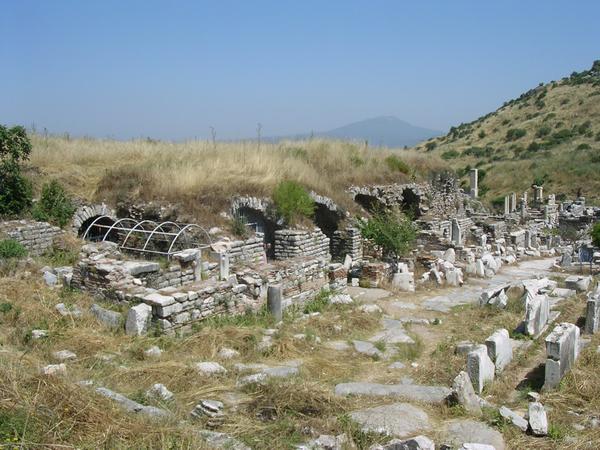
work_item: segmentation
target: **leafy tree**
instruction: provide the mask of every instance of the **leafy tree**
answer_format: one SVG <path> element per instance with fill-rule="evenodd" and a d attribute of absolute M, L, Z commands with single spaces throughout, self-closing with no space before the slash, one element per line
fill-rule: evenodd
<path fill-rule="evenodd" d="M 293 224 L 302 217 L 311 217 L 314 215 L 315 203 L 302 185 L 294 181 L 282 181 L 277 186 L 273 194 L 273 198 L 278 214 L 289 224 Z"/>
<path fill-rule="evenodd" d="M 598 223 L 595 223 L 591 231 L 591 236 L 594 246 L 599 247 L 600 247 L 600 222 L 596 222 Z"/>
<path fill-rule="evenodd" d="M 379 210 L 374 213 L 370 219 L 359 219 L 358 226 L 363 237 L 371 241 L 382 248 L 385 256 L 391 257 L 396 262 L 402 256 L 406 254 L 411 250 L 416 237 L 416 228 L 412 220 L 407 216 L 397 211 Z"/>
<path fill-rule="evenodd" d="M 63 228 L 68 223 L 76 209 L 68 195 L 61 184 L 58 181 L 54 180 L 45 184 L 42 189 L 42 193 L 39 201 L 35 206 L 33 210 L 33 215 L 36 220 L 47 221 Z"/>
<path fill-rule="evenodd" d="M 31 205 L 32 193 L 31 185 L 28 181 L 21 173 L 20 163 L 28 159 L 31 152 L 31 144 L 23 127 L 18 126 L 10 128 L 0 125 L 0 215 L 12 215 L 20 213 Z"/>

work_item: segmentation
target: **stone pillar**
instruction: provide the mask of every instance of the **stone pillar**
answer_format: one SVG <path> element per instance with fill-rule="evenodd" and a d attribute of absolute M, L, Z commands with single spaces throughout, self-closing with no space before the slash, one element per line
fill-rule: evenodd
<path fill-rule="evenodd" d="M 277 322 L 282 321 L 282 289 L 280 285 L 269 285 L 267 293 L 267 306 L 269 311 L 274 317 Z"/>
<path fill-rule="evenodd" d="M 523 198 L 522 200 L 521 198 L 521 208 L 520 215 L 522 219 L 526 218 L 527 216 L 527 205 Z"/>
<path fill-rule="evenodd" d="M 510 214 L 510 198 L 508 195 L 504 197 L 504 214 L 505 216 Z"/>
<path fill-rule="evenodd" d="M 225 253 L 219 253 L 219 271 L 220 269 L 219 276 L 220 280 L 227 280 L 229 277 L 229 255 Z"/>
<path fill-rule="evenodd" d="M 474 168 L 470 170 L 470 196 L 473 198 L 478 198 L 478 169 Z"/>
<path fill-rule="evenodd" d="M 202 279 L 202 262 L 201 249 L 197 249 L 195 257 L 193 264 L 194 264 L 194 278 L 197 282 L 198 281 Z"/>
<path fill-rule="evenodd" d="M 534 188 L 534 201 L 539 204 L 542 203 L 543 203 L 543 186 L 539 186 L 535 185 Z"/>
<path fill-rule="evenodd" d="M 457 246 L 462 246 L 462 236 L 459 224 L 457 219 L 452 219 L 451 222 L 451 239 L 453 243 Z"/>
<path fill-rule="evenodd" d="M 517 205 L 516 192 L 515 194 L 514 192 L 510 194 L 510 211 L 511 213 L 516 211 L 517 207 Z"/>
<path fill-rule="evenodd" d="M 529 202 L 528 201 L 528 193 L 529 192 L 525 191 L 523 193 L 523 198 L 525 203 Z"/>

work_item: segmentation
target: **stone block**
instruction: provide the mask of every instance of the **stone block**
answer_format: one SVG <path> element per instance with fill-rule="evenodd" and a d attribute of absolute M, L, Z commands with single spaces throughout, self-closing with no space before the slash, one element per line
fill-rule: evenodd
<path fill-rule="evenodd" d="M 485 343 L 490 359 L 494 362 L 496 375 L 497 374 L 501 373 L 504 369 L 511 361 L 513 356 L 509 333 L 506 329 L 499 329 L 486 339 Z"/>
<path fill-rule="evenodd" d="M 585 276 L 573 275 L 565 278 L 565 287 L 568 289 L 572 289 L 578 292 L 583 292 L 588 290 L 591 282 L 591 276 Z"/>
<path fill-rule="evenodd" d="M 125 327 L 126 334 L 131 335 L 142 335 L 147 332 L 150 322 L 152 314 L 152 307 L 144 303 L 141 303 L 131 308 L 128 312 Z"/>
<path fill-rule="evenodd" d="M 589 298 L 587 302 L 586 315 L 585 328 L 585 332 L 589 334 L 593 334 L 598 332 L 600 328 L 600 298 Z"/>
<path fill-rule="evenodd" d="M 568 323 L 562 323 L 555 326 L 554 330 L 545 339 L 547 357 L 545 371 L 545 378 L 544 389 L 551 389 L 557 386 L 576 360 L 578 356 L 580 331 L 576 325 Z"/>
<path fill-rule="evenodd" d="M 487 348 L 485 345 L 480 345 L 467 354 L 467 372 L 473 384 L 475 391 L 480 395 L 485 384 L 494 380 L 495 372 L 495 367 L 493 361 L 489 358 Z"/>
<path fill-rule="evenodd" d="M 548 297 L 544 294 L 539 294 L 535 295 L 527 294 L 525 302 L 526 313 L 524 323 L 525 334 L 532 336 L 538 336 L 544 329 L 548 321 L 550 311 Z"/>

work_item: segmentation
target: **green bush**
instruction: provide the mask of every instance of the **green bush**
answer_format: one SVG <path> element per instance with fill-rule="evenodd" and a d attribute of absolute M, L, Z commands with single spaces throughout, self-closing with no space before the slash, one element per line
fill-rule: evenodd
<path fill-rule="evenodd" d="M 444 160 L 447 160 L 454 159 L 460 156 L 460 154 L 458 151 L 454 150 L 449 150 L 442 153 L 441 156 Z"/>
<path fill-rule="evenodd" d="M 8 216 L 18 214 L 26 210 L 31 206 L 32 198 L 32 189 L 31 184 L 21 173 L 20 166 L 14 161 L 6 160 L 8 161 L 0 161 L 0 216 Z"/>
<path fill-rule="evenodd" d="M 509 141 L 513 141 L 521 138 L 525 136 L 526 134 L 526 130 L 517 128 L 510 128 L 512 129 L 507 130 L 506 136 L 506 140 Z"/>
<path fill-rule="evenodd" d="M 579 144 L 576 148 L 576 150 L 587 150 L 591 149 L 591 147 L 590 145 L 586 143 L 581 143 L 583 144 Z"/>
<path fill-rule="evenodd" d="M 544 125 L 539 128 L 536 133 L 536 137 L 541 138 L 546 136 L 550 134 L 551 132 L 551 128 L 548 126 Z"/>
<path fill-rule="evenodd" d="M 0 125 L 0 215 L 13 215 L 18 214 L 30 207 L 31 203 L 32 193 L 31 185 L 28 181 L 21 173 L 20 163 L 28 159 L 31 152 L 31 144 L 24 128 L 20 126 L 10 128 Z"/>
<path fill-rule="evenodd" d="M 359 228 L 363 237 L 371 241 L 382 248 L 386 256 L 390 256 L 396 259 L 406 254 L 411 249 L 416 237 L 416 228 L 411 219 L 397 211 L 380 210 L 375 212 L 369 220 L 361 219 L 358 223 Z"/>
<path fill-rule="evenodd" d="M 597 247 L 600 247 L 600 222 L 596 222 L 598 223 L 595 223 L 591 231 L 591 236 L 593 244 Z"/>
<path fill-rule="evenodd" d="M 7 239 L 5 240 L 0 240 L 0 259 L 4 259 L 19 258 L 23 257 L 27 255 L 27 251 L 23 245 L 16 241 L 11 239 Z"/>
<path fill-rule="evenodd" d="M 289 224 L 293 224 L 302 217 L 312 217 L 314 214 L 315 205 L 313 200 L 303 186 L 294 181 L 282 181 L 277 186 L 273 194 L 273 198 L 278 214 Z"/>
<path fill-rule="evenodd" d="M 425 145 L 427 151 L 431 151 L 435 149 L 437 145 L 438 144 L 434 141 L 430 141 L 432 142 L 427 142 Z"/>
<path fill-rule="evenodd" d="M 68 223 L 76 209 L 68 195 L 61 184 L 58 181 L 54 180 L 45 184 L 42 189 L 42 193 L 39 202 L 34 206 L 33 215 L 36 220 L 47 221 L 58 226 L 63 227 Z"/>
<path fill-rule="evenodd" d="M 234 235 L 239 237 L 243 239 L 247 239 L 249 231 L 247 221 L 245 217 L 241 215 L 237 215 L 232 218 L 230 226 L 231 231 Z"/>
<path fill-rule="evenodd" d="M 410 168 L 405 162 L 395 155 L 391 155 L 385 158 L 385 162 L 389 169 L 396 172 L 400 172 L 406 174 L 410 173 Z"/>

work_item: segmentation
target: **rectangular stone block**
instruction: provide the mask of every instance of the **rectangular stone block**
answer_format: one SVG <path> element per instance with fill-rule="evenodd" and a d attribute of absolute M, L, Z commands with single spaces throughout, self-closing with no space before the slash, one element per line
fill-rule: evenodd
<path fill-rule="evenodd" d="M 580 329 L 575 325 L 568 323 L 562 323 L 555 326 L 554 330 L 545 339 L 547 358 L 545 370 L 545 380 L 544 389 L 550 389 L 556 387 L 562 378 L 568 371 L 578 357 Z"/>
<path fill-rule="evenodd" d="M 495 363 L 495 373 L 497 374 L 501 373 L 504 369 L 511 361 L 513 356 L 509 333 L 506 329 L 501 329 L 494 332 L 491 336 L 487 338 L 485 342 L 490 359 Z"/>
<path fill-rule="evenodd" d="M 600 298 L 590 298 L 587 302 L 586 317 L 585 328 L 585 332 L 589 334 L 593 334 L 598 332 L 600 328 Z"/>
<path fill-rule="evenodd" d="M 485 384 L 494 380 L 495 374 L 495 368 L 494 364 L 488 355 L 487 347 L 484 345 L 478 345 L 475 349 L 468 353 L 467 358 L 467 371 L 472 382 L 474 388 L 477 393 L 481 394 Z"/>

